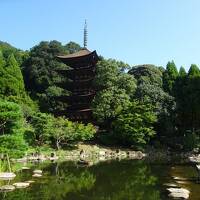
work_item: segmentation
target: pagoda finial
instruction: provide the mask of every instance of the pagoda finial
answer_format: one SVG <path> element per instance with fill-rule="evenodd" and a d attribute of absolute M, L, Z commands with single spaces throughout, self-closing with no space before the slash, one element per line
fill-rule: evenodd
<path fill-rule="evenodd" d="M 85 20 L 84 31 L 84 48 L 87 48 L 87 44 L 88 38 L 87 40 L 88 35 L 87 24 L 87 20 Z"/>

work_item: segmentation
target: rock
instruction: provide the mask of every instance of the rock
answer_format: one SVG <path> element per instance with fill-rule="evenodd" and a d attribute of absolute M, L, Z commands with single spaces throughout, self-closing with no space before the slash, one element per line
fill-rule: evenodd
<path fill-rule="evenodd" d="M 106 155 L 105 151 L 101 151 L 103 150 L 99 151 L 99 155 L 101 156 L 105 156 Z"/>
<path fill-rule="evenodd" d="M 4 173 L 0 173 L 0 179 L 3 180 L 10 180 L 16 177 L 16 175 L 14 173 L 10 172 L 2 172 Z"/>
<path fill-rule="evenodd" d="M 200 164 L 196 164 L 196 168 L 200 171 Z"/>
<path fill-rule="evenodd" d="M 36 174 L 42 174 L 42 170 L 34 170 L 33 173 Z"/>
<path fill-rule="evenodd" d="M 14 183 L 13 186 L 15 186 L 17 188 L 25 188 L 29 186 L 30 184 L 31 183 L 23 182 L 16 182 L 18 183 Z"/>
<path fill-rule="evenodd" d="M 188 199 L 189 197 L 190 191 L 186 189 L 182 188 L 167 188 L 167 190 L 171 193 L 167 196 L 174 198 L 179 198 Z"/>
<path fill-rule="evenodd" d="M 105 161 L 106 160 L 105 156 L 100 156 L 99 159 L 99 161 Z"/>
<path fill-rule="evenodd" d="M 183 181 L 187 181 L 189 179 L 186 178 L 173 176 L 174 180 Z"/>
<path fill-rule="evenodd" d="M 182 181 L 175 181 L 179 184 L 190 184 L 190 182 Z"/>
<path fill-rule="evenodd" d="M 171 193 L 167 196 L 174 198 L 188 199 L 189 198 L 189 194 L 185 193 Z"/>
<path fill-rule="evenodd" d="M 166 183 L 162 185 L 174 188 L 176 188 L 180 187 L 173 183 Z"/>
<path fill-rule="evenodd" d="M 19 159 L 14 160 L 21 163 L 23 163 L 27 162 L 27 158 L 21 158 Z"/>
<path fill-rule="evenodd" d="M 32 177 L 42 177 L 42 174 L 33 174 Z"/>
<path fill-rule="evenodd" d="M 54 157 L 50 157 L 49 160 L 54 161 L 54 160 L 58 160 L 58 157 L 56 156 Z"/>
<path fill-rule="evenodd" d="M 15 188 L 15 186 L 11 185 L 4 185 L 0 187 L 0 191 L 13 191 Z"/>
<path fill-rule="evenodd" d="M 31 168 L 24 166 L 23 165 L 22 170 L 29 170 Z"/>
<path fill-rule="evenodd" d="M 36 181 L 30 180 L 28 181 L 25 182 L 27 183 L 34 183 Z"/>
<path fill-rule="evenodd" d="M 197 163 L 197 164 L 200 163 L 200 156 L 198 155 L 191 155 L 193 156 L 189 156 L 188 158 L 190 162 Z"/>

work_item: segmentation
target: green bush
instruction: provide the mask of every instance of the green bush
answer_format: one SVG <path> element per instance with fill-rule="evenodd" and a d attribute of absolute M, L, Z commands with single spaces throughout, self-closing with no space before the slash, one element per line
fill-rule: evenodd
<path fill-rule="evenodd" d="M 127 109 L 122 112 L 114 122 L 112 125 L 113 129 L 113 133 L 114 133 L 116 138 L 118 138 L 119 143 L 132 146 L 139 147 L 143 146 L 148 143 L 151 137 L 155 135 L 155 132 L 153 128 L 153 124 L 155 123 L 157 119 L 153 111 L 153 107 L 149 104 L 145 104 L 145 105 L 140 102 L 135 101 L 137 102 L 132 102 L 131 106 Z"/>
<path fill-rule="evenodd" d="M 27 149 L 27 146 L 24 140 L 23 135 L 2 135 L 4 136 L 0 136 L 0 152 L 4 154 L 8 154 L 10 156 L 8 157 L 17 158 L 22 157 Z"/>
<path fill-rule="evenodd" d="M 63 117 L 57 117 L 57 118 L 52 115 L 44 113 L 36 113 L 32 118 L 31 122 L 33 130 L 31 130 L 27 131 L 25 135 L 28 142 L 28 143 L 33 145 L 40 146 L 48 144 L 59 149 L 60 149 L 63 144 L 69 144 L 70 142 L 81 141 L 89 140 L 93 137 L 96 132 L 96 131 L 95 127 L 91 124 L 85 125 L 81 123 L 72 122 L 67 119 Z"/>

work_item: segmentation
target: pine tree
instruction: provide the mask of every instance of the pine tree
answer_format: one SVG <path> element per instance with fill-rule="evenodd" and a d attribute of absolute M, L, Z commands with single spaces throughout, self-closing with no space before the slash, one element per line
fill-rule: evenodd
<path fill-rule="evenodd" d="M 173 94 L 173 89 L 175 81 L 178 76 L 178 72 L 175 64 L 173 60 L 172 62 L 168 62 L 166 69 L 166 70 L 163 75 L 163 86 L 165 91 L 171 93 L 169 94 Z"/>
<path fill-rule="evenodd" d="M 186 77 L 187 73 L 186 72 L 184 67 L 183 69 L 182 65 L 179 70 L 179 77 Z"/>
<path fill-rule="evenodd" d="M 193 64 L 192 64 L 188 72 L 188 77 L 193 78 L 191 77 L 195 78 L 193 77 L 199 77 L 200 75 L 200 71 L 197 65 Z"/>
<path fill-rule="evenodd" d="M 0 80 L 0 96 L 6 97 L 11 96 L 25 97 L 25 90 L 23 78 L 20 68 L 13 54 L 11 54 L 8 58 L 6 62 L 5 61 L 2 56 L 2 54 L 0 54 L 0 75 L 1 73 Z"/>

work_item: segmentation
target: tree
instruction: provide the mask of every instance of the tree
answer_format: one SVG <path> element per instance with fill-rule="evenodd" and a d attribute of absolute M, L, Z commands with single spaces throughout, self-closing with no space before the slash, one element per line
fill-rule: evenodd
<path fill-rule="evenodd" d="M 81 46 L 78 44 L 74 42 L 70 41 L 69 43 L 65 45 L 66 48 L 70 54 L 74 53 L 81 50 Z"/>
<path fill-rule="evenodd" d="M 22 111 L 20 107 L 20 106 L 15 103 L 4 101 L 0 101 L 0 153 L 6 154 L 7 153 L 12 157 L 19 157 L 23 155 L 27 147 L 23 136 L 24 134 L 24 130 L 23 123 L 24 121 Z"/>
<path fill-rule="evenodd" d="M 63 117 L 59 117 L 57 118 L 50 114 L 42 113 L 36 113 L 33 117 L 31 121 L 31 123 L 33 127 L 33 142 L 29 142 L 38 146 L 41 146 L 45 144 L 55 146 L 59 150 L 63 144 L 68 144 L 71 142 L 88 140 L 92 138 L 96 132 L 96 130 L 94 126 L 90 124 L 85 125 L 80 123 L 72 122 L 67 119 Z"/>
<path fill-rule="evenodd" d="M 15 96 L 24 97 L 25 95 L 25 90 L 24 86 L 23 77 L 20 69 L 16 60 L 15 59 L 13 54 L 11 54 L 8 58 L 6 62 L 2 58 L 0 69 L 1 76 L 0 79 L 0 95 L 3 96 Z"/>
<path fill-rule="evenodd" d="M 50 137 L 53 137 L 53 139 L 55 142 L 56 148 L 59 150 L 61 146 L 62 143 L 66 143 L 70 140 L 73 140 L 75 135 L 74 126 L 73 122 L 69 121 L 66 119 L 62 117 L 55 118 L 52 116 L 49 122 L 48 130 Z"/>
<path fill-rule="evenodd" d="M 60 42 L 56 41 L 44 42 L 44 41 L 38 45 L 32 48 L 29 54 L 29 57 L 22 65 L 26 88 L 30 93 L 32 98 L 38 100 L 40 108 L 42 112 L 47 112 L 56 113 L 60 108 L 66 106 L 56 97 L 65 94 L 69 93 L 65 90 L 59 87 L 59 83 L 69 80 L 67 78 L 62 76 L 57 70 L 67 69 L 69 68 L 55 57 L 62 54 L 69 54 L 70 51 L 75 51 L 79 49 L 79 45 L 72 42 L 64 46 Z M 56 89 L 56 95 L 55 92 L 55 87 Z"/>
<path fill-rule="evenodd" d="M 49 114 L 37 112 L 33 115 L 31 120 L 31 124 L 33 127 L 33 134 L 34 136 L 32 137 L 33 139 L 32 143 L 38 146 L 41 146 L 45 144 L 49 144 L 50 142 L 49 138 L 50 136 L 49 130 L 52 128 L 50 123 L 51 121 L 52 116 Z"/>
<path fill-rule="evenodd" d="M 162 70 L 154 65 L 137 65 L 139 66 L 134 66 L 134 67 L 130 69 L 128 73 L 134 76 L 137 81 L 137 85 L 143 84 L 144 83 L 153 85 L 157 85 L 161 87 L 162 87 L 162 78 L 163 68 Z"/>
<path fill-rule="evenodd" d="M 105 126 L 109 129 L 112 121 L 119 115 L 123 108 L 127 107 L 129 103 L 131 98 L 133 98 L 136 88 L 136 81 L 132 75 L 123 72 L 125 64 L 121 62 L 109 59 L 109 60 L 102 59 L 98 62 L 97 66 L 96 75 L 94 82 L 94 84 L 98 92 L 97 93 L 92 103 L 93 113 L 95 117 L 99 123 Z"/>
<path fill-rule="evenodd" d="M 181 67 L 180 66 L 179 73 L 179 77 L 185 77 L 187 74 L 185 70 L 185 68 Z"/>
<path fill-rule="evenodd" d="M 26 58 L 28 57 L 28 53 L 27 51 L 23 51 L 14 47 L 11 45 L 5 42 L 0 41 L 0 50 L 2 53 L 4 58 L 6 59 L 12 54 L 13 54 L 18 63 L 18 65 L 21 65 Z"/>
<path fill-rule="evenodd" d="M 115 87 L 113 87 L 106 90 L 101 90 L 103 91 L 98 92 L 94 99 L 92 107 L 93 107 L 93 113 L 95 117 L 98 121 L 99 122 L 106 125 L 108 129 L 113 120 L 119 115 L 123 108 L 126 108 L 130 102 L 130 97 L 126 94 L 125 90 L 119 89 Z"/>
<path fill-rule="evenodd" d="M 0 51 L 0 98 L 9 101 L 14 102 L 21 105 L 25 116 L 29 116 L 32 111 L 30 110 L 37 110 L 37 105 L 30 98 L 27 94 L 25 90 L 24 82 L 22 74 L 19 66 L 13 54 L 10 54 L 7 59 L 6 59 Z"/>
<path fill-rule="evenodd" d="M 153 106 L 153 110 L 158 119 L 156 124 L 155 127 L 157 132 L 158 132 L 157 136 L 161 136 L 168 135 L 174 133 L 175 127 L 174 112 L 175 108 L 175 104 L 174 97 L 173 97 L 163 90 L 162 77 L 163 79 L 163 70 L 161 67 L 157 67 L 153 65 L 140 65 L 142 66 L 137 66 L 132 68 L 129 72 L 131 74 L 136 78 L 137 82 L 137 88 L 135 94 L 135 98 L 142 104 L 149 104 Z"/>
<path fill-rule="evenodd" d="M 197 65 L 193 64 L 192 64 L 188 72 L 188 77 L 191 78 L 200 77 L 200 71 Z"/>
<path fill-rule="evenodd" d="M 178 130 L 181 135 L 184 135 L 189 131 L 193 133 L 195 132 L 199 132 L 200 128 L 200 122 L 199 124 L 200 116 L 200 108 L 199 104 L 200 100 L 200 72 L 197 66 L 192 64 L 188 72 L 187 76 L 181 76 L 177 79 L 176 86 L 176 96 L 175 94 L 177 105 L 177 110 L 176 108 L 177 116 L 177 124 Z"/>
<path fill-rule="evenodd" d="M 1 99 L 0 104 L 0 135 L 9 134 L 13 134 L 20 131 L 21 125 L 23 121 L 23 116 L 22 111 L 19 105 L 15 103 L 11 102 L 3 101 Z"/>
<path fill-rule="evenodd" d="M 156 121 L 156 115 L 154 114 L 152 106 L 149 104 L 141 104 L 141 102 L 134 101 L 126 110 L 125 108 L 113 123 L 112 122 L 113 133 L 118 139 L 122 144 L 129 145 L 141 146 L 146 144 L 150 139 L 151 137 L 155 135 L 155 131 L 153 129 L 153 125 Z"/>
<path fill-rule="evenodd" d="M 172 62 L 168 62 L 167 65 L 166 70 L 163 75 L 163 86 L 165 91 L 168 92 L 170 93 L 168 94 L 173 94 L 173 89 L 175 81 L 178 76 L 178 72 L 175 64 L 173 60 Z"/>

